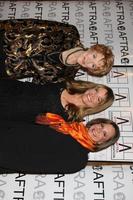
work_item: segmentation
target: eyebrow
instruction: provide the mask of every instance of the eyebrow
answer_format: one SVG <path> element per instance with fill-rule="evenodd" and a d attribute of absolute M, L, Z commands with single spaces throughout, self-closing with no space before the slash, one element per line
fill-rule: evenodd
<path fill-rule="evenodd" d="M 102 121 L 101 124 L 102 128 L 104 128 L 104 123 Z"/>

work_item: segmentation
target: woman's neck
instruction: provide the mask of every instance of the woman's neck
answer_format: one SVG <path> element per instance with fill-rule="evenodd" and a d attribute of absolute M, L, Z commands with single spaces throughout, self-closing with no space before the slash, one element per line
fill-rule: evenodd
<path fill-rule="evenodd" d="M 64 64 L 69 65 L 77 65 L 77 60 L 79 56 L 84 51 L 83 48 L 79 47 L 75 47 L 75 48 L 67 50 L 62 52 L 62 60 Z"/>
<path fill-rule="evenodd" d="M 75 104 L 73 105 L 80 107 L 78 106 L 82 105 L 82 101 L 81 96 L 80 94 L 69 94 L 67 90 L 66 89 L 62 91 L 64 92 L 61 93 L 61 103 L 64 108 L 67 108 L 65 107 L 69 104 Z"/>

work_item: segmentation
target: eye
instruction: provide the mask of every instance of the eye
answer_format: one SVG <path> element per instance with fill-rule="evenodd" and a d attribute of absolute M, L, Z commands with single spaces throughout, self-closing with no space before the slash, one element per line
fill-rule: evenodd
<path fill-rule="evenodd" d="M 99 88 L 95 88 L 95 92 L 98 93 L 99 92 Z"/>
<path fill-rule="evenodd" d="M 99 96 L 98 98 L 98 102 L 101 103 L 102 101 L 102 100 Z"/>
<path fill-rule="evenodd" d="M 93 58 L 95 59 L 96 58 L 96 54 L 93 54 Z"/>
<path fill-rule="evenodd" d="M 103 134 L 105 138 L 106 136 L 106 132 L 104 130 Z"/>
<path fill-rule="evenodd" d="M 92 68 L 95 68 L 96 67 L 93 63 L 92 66 Z"/>

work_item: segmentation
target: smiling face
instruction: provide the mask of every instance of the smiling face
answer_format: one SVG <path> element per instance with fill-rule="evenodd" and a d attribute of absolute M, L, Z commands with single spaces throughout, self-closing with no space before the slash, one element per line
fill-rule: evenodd
<path fill-rule="evenodd" d="M 93 108 L 103 103 L 103 101 L 104 103 L 107 95 L 107 90 L 104 88 L 99 88 L 97 89 L 89 89 L 84 93 L 83 93 L 81 97 L 82 101 L 84 107 L 89 107 Z"/>
<path fill-rule="evenodd" d="M 102 123 L 98 123 L 100 124 L 95 124 L 91 125 L 90 129 L 89 127 L 89 133 L 88 131 L 90 138 L 91 136 L 92 140 L 98 144 L 104 143 L 105 142 L 112 138 L 115 134 L 115 128 L 110 124 Z"/>
<path fill-rule="evenodd" d="M 104 56 L 100 53 L 95 50 L 93 50 L 89 49 L 89 50 L 83 52 L 78 58 L 77 63 L 82 66 L 82 67 L 87 69 L 88 71 L 93 72 L 97 70 L 100 72 L 103 68 L 104 64 Z"/>

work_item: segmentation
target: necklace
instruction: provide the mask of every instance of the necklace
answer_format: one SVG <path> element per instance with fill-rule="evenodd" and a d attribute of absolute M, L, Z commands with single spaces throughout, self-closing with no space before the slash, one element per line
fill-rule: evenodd
<path fill-rule="evenodd" d="M 63 62 L 62 53 L 61 53 L 59 57 L 60 57 L 61 62 L 65 63 L 64 64 L 64 65 L 69 66 L 73 65 L 77 66 L 79 64 L 69 64 L 67 63 L 68 57 L 74 53 L 78 52 L 79 51 L 84 50 L 84 49 L 80 47 L 74 51 L 72 48 L 71 52 L 66 56 L 66 58 Z"/>

